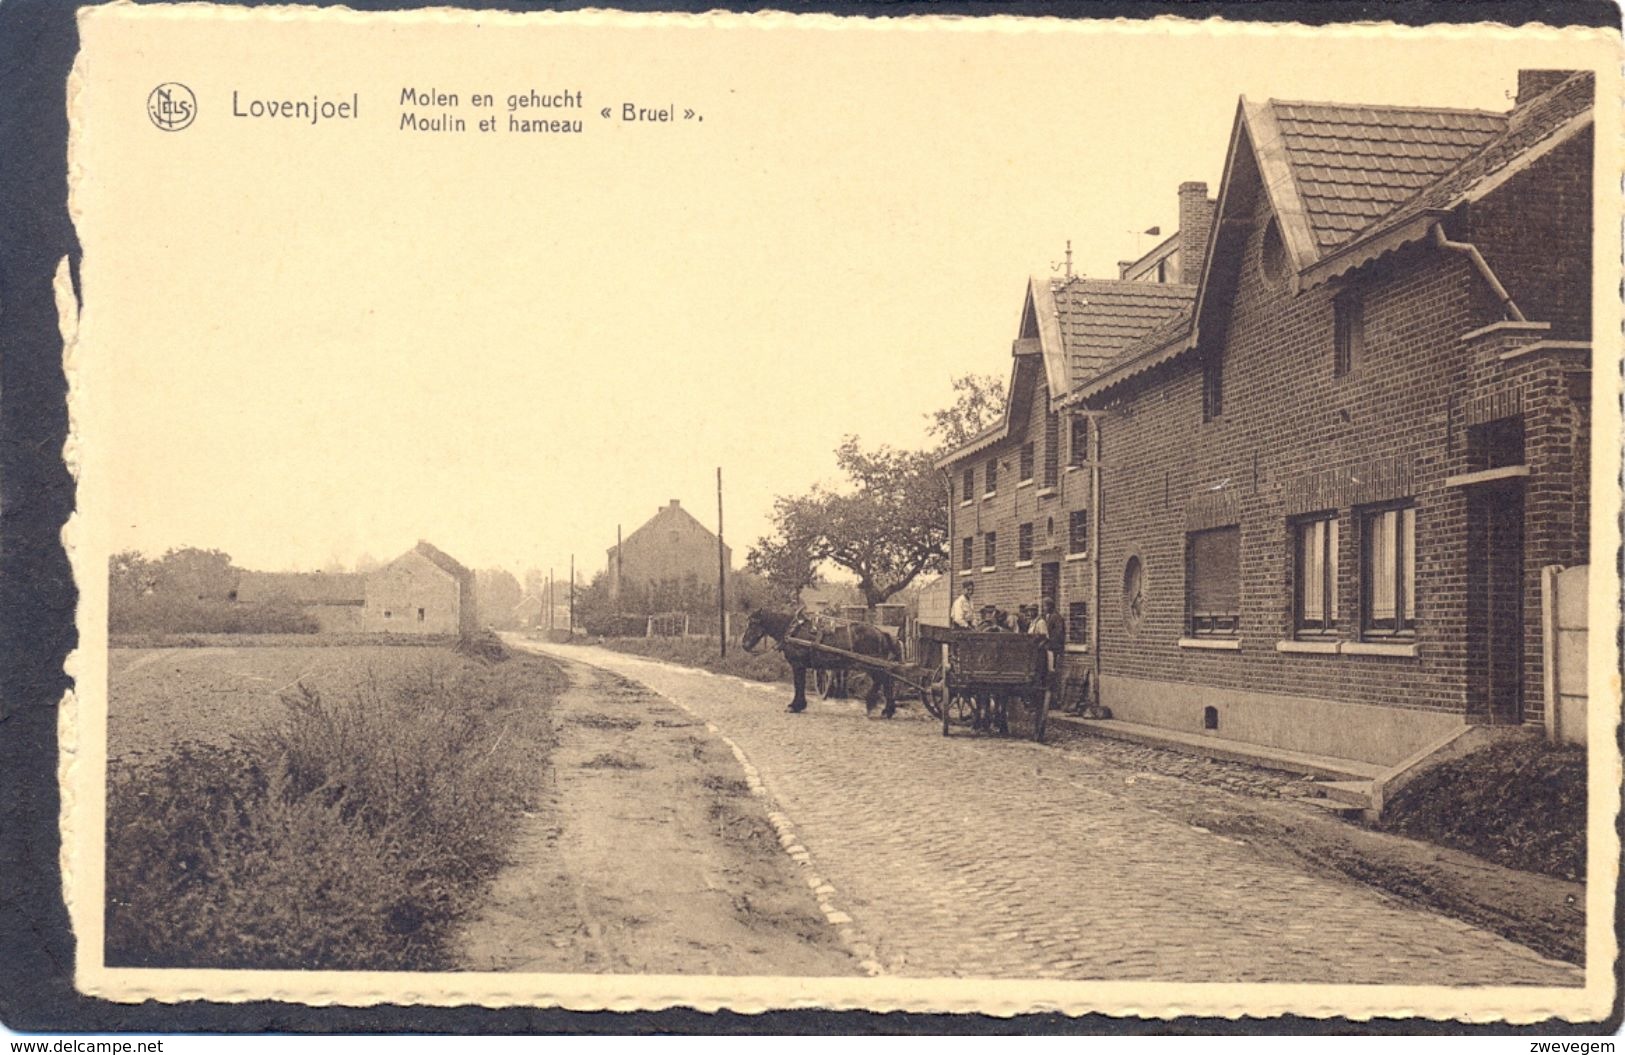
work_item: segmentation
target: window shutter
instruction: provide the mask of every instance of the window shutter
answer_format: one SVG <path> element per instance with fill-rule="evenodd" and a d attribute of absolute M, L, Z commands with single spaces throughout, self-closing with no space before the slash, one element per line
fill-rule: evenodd
<path fill-rule="evenodd" d="M 1192 606 L 1194 614 L 1236 614 L 1239 610 L 1239 529 L 1234 527 L 1198 533 L 1192 537 Z"/>

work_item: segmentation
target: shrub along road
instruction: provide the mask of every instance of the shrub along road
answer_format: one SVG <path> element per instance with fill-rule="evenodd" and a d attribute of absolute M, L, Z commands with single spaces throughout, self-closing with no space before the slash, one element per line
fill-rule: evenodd
<path fill-rule="evenodd" d="M 1211 805 L 1237 793 L 1121 768 L 1082 745 L 1071 751 L 1010 740 L 944 739 L 931 722 L 866 719 L 860 704 L 816 702 L 805 715 L 783 713 L 788 691 L 603 651 L 513 641 L 517 645 L 631 677 L 714 725 L 758 768 L 777 809 L 790 819 L 809 858 L 800 876 L 816 873 L 843 910 L 836 921 L 889 973 L 936 976 L 1324 983 L 1579 985 L 1582 972 L 1487 931 L 1395 901 L 1369 887 L 1311 869 L 1189 820 L 1192 794 Z M 621 742 L 640 745 L 642 727 Z"/>

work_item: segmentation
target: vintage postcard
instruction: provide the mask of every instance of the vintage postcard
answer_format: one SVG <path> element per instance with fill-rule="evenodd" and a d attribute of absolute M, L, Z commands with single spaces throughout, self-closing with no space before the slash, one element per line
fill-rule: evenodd
<path fill-rule="evenodd" d="M 66 532 L 82 596 L 63 727 L 64 865 L 82 991 L 110 999 L 767 1011 L 798 1008 L 1141 1015 L 1412 1016 L 1470 1022 L 1601 1021 L 1615 1000 L 1619 692 L 1620 36 L 1606 30 L 759 14 L 396 12 L 113 3 L 80 12 L 81 49 L 67 88 L 71 206 L 84 257 L 58 281 L 80 505 Z"/>

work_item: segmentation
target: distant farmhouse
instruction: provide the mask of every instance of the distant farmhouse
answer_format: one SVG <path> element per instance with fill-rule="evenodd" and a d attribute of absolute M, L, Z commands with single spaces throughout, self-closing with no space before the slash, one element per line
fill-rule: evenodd
<path fill-rule="evenodd" d="M 719 574 L 718 537 L 682 507 L 677 499 L 673 499 L 648 521 L 624 538 L 619 546 L 608 548 L 608 568 L 611 596 L 619 601 L 656 596 L 673 589 L 680 591 L 685 583 L 715 585 Z M 732 571 L 731 549 L 724 544 L 722 550 L 724 567 Z"/>
<path fill-rule="evenodd" d="M 233 599 L 242 604 L 293 603 L 314 618 L 323 634 L 344 632 L 448 635 L 472 632 L 477 626 L 473 572 L 428 542 L 420 541 L 414 548 L 375 571 L 364 574 L 293 573 L 244 572 Z"/>

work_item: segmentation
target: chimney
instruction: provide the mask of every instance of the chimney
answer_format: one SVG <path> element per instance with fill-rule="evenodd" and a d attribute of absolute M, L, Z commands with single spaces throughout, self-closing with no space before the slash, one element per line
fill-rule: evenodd
<path fill-rule="evenodd" d="M 667 508 L 672 509 L 678 509 L 680 504 L 678 499 L 670 499 Z"/>
<path fill-rule="evenodd" d="M 1517 93 L 1514 105 L 1521 107 L 1533 99 L 1555 87 L 1575 72 L 1571 70 L 1543 69 L 1519 69 L 1517 77 Z"/>
<path fill-rule="evenodd" d="M 1178 187 L 1179 209 L 1180 263 L 1178 281 L 1187 284 L 1199 282 L 1214 216 L 1215 204 L 1207 195 L 1207 183 L 1198 181 L 1184 182 Z"/>

